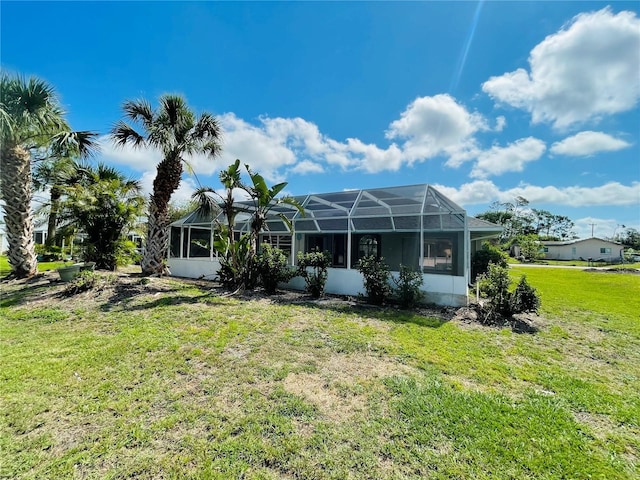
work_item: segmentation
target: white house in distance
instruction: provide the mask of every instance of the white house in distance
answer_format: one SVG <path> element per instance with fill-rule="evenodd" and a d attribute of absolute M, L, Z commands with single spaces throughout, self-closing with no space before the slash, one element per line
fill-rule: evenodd
<path fill-rule="evenodd" d="M 566 241 L 542 241 L 545 259 L 558 260 L 603 260 L 609 262 L 619 261 L 623 257 L 624 246 L 619 243 L 602 239 L 595 237 L 590 238 Z"/>
<path fill-rule="evenodd" d="M 503 227 L 465 215 L 466 211 L 427 184 L 417 185 L 316 194 L 294 197 L 305 209 L 304 217 L 291 206 L 284 204 L 275 206 L 267 223 L 267 230 L 261 234 L 260 241 L 270 243 L 289 253 L 290 264 L 294 266 L 298 252 L 309 252 L 315 249 L 330 252 L 332 259 L 326 286 L 327 293 L 350 295 L 364 294 L 363 279 L 355 267 L 361 257 L 372 254 L 382 256 L 393 271 L 398 272 L 400 264 L 412 267 L 423 273 L 426 301 L 442 305 L 466 305 L 470 278 L 470 256 L 487 239 L 499 235 Z M 213 231 L 218 221 L 224 224 L 226 220 L 222 214 L 216 218 L 201 218 L 194 212 L 172 224 L 168 264 L 172 275 L 193 278 L 215 278 L 220 267 L 213 245 Z M 248 214 L 240 214 L 236 221 L 236 232 L 249 232 Z M 294 234 L 289 232 L 277 213 L 283 213 L 294 224 Z M 289 288 L 302 290 L 304 286 L 303 278 L 297 277 L 288 284 Z M 252 202 L 237 202 L 248 210 L 252 208 Z"/>

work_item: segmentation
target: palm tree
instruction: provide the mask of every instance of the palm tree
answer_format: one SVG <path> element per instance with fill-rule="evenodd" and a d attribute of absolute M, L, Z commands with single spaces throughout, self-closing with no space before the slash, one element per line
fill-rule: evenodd
<path fill-rule="evenodd" d="M 266 225 L 268 215 L 275 206 L 285 204 L 295 208 L 301 215 L 305 214 L 303 207 L 292 197 L 288 196 L 277 198 L 277 196 L 288 184 L 286 181 L 269 187 L 262 176 L 251 171 L 249 165 L 245 166 L 253 185 L 244 187 L 253 203 L 251 226 L 252 248 L 253 255 L 257 253 L 259 235 L 264 229 Z M 277 215 L 291 232 L 293 229 L 293 225 L 289 218 L 282 213 Z"/>
<path fill-rule="evenodd" d="M 72 132 L 65 119 L 57 97 L 52 87 L 42 80 L 32 77 L 28 81 L 19 76 L 1 73 L 0 81 L 0 196 L 4 203 L 5 219 L 9 250 L 8 257 L 14 277 L 23 278 L 32 276 L 38 271 L 33 236 L 31 151 L 38 148 L 69 149 L 80 153 L 86 151 L 87 146 L 83 142 L 86 132 Z"/>
<path fill-rule="evenodd" d="M 33 173 L 33 183 L 36 191 L 43 191 L 49 188 L 49 201 L 38 211 L 47 213 L 48 223 L 46 245 L 51 247 L 55 242 L 58 223 L 58 217 L 60 212 L 62 199 L 65 187 L 73 185 L 79 181 L 78 175 L 80 171 L 76 162 L 73 157 L 74 152 L 68 150 L 67 146 L 54 145 L 54 151 L 50 151 L 47 156 L 36 163 Z M 91 132 L 78 132 L 82 145 L 94 147 L 94 138 L 98 135 Z"/>
<path fill-rule="evenodd" d="M 143 275 L 163 274 L 165 269 L 164 261 L 168 245 L 169 235 L 169 224 L 168 207 L 171 196 L 180 184 L 184 164 L 188 163 L 186 157 L 196 154 L 204 154 L 212 158 L 221 152 L 220 139 L 222 134 L 219 123 L 215 117 L 208 113 L 203 113 L 197 119 L 182 97 L 174 95 L 162 95 L 159 100 L 159 107 L 155 111 L 146 100 L 126 101 L 123 106 L 125 118 L 142 128 L 143 133 L 139 133 L 134 127 L 124 121 L 119 121 L 111 131 L 112 138 L 119 147 L 130 145 L 136 148 L 149 147 L 161 150 L 163 158 L 157 166 L 157 173 L 153 183 L 153 191 L 150 198 L 148 220 L 148 227 L 145 252 L 141 264 Z"/>
<path fill-rule="evenodd" d="M 96 261 L 96 268 L 115 270 L 117 263 L 118 249 L 124 239 L 123 234 L 135 224 L 144 207 L 144 198 L 141 194 L 141 187 L 138 181 L 130 180 L 113 168 L 100 164 L 96 167 L 76 164 L 78 181 L 75 185 L 63 187 L 65 195 L 65 200 L 62 205 L 61 212 L 63 219 L 78 226 L 81 231 L 87 235 L 85 257 L 85 261 Z"/>

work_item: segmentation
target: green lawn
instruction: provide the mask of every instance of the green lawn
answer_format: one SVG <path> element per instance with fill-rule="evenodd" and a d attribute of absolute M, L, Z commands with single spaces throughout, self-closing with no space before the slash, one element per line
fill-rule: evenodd
<path fill-rule="evenodd" d="M 523 272 L 542 294 L 544 323 L 536 335 L 515 334 L 508 330 L 460 324 L 394 310 L 360 309 L 342 305 L 320 303 L 298 304 L 274 303 L 266 299 L 241 300 L 218 296 L 208 288 L 166 279 L 153 279 L 147 284 L 133 277 L 120 285 L 106 275 L 98 289 L 65 299 L 53 292 L 62 288 L 45 280 L 29 284 L 3 283 L 0 313 L 0 478 L 199 478 L 304 479 L 587 478 L 618 479 L 640 477 L 640 276 L 561 269 L 528 269 L 511 266 L 514 278 Z"/>
<path fill-rule="evenodd" d="M 38 262 L 38 272 L 44 272 L 58 268 L 64 265 L 64 262 Z M 10 273 L 11 269 L 6 256 L 0 256 L 0 277 L 4 277 Z"/>

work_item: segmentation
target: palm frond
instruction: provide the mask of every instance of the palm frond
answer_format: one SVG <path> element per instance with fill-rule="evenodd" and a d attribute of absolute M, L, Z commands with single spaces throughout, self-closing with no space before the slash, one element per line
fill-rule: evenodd
<path fill-rule="evenodd" d="M 214 194 L 220 197 L 220 195 L 213 189 L 209 187 L 201 187 L 196 189 L 192 195 L 191 198 L 197 202 L 198 206 L 196 211 L 200 214 L 207 217 L 221 209 L 215 199 L 210 194 Z"/>
<path fill-rule="evenodd" d="M 121 120 L 119 120 L 111 130 L 110 137 L 118 147 L 123 147 L 129 144 L 135 148 L 139 148 L 145 145 L 146 141 L 145 137 L 137 132 L 132 126 Z"/>
<path fill-rule="evenodd" d="M 154 119 L 154 112 L 149 102 L 144 99 L 140 99 L 136 100 L 131 100 L 125 101 L 122 107 L 126 117 L 127 117 L 133 121 L 142 123 L 145 128 L 152 124 Z"/>
<path fill-rule="evenodd" d="M 77 155 L 83 157 L 88 157 L 92 156 L 99 151 L 99 144 L 95 141 L 98 136 L 97 132 L 83 131 L 72 132 L 67 131 L 59 133 L 52 138 L 51 145 L 51 150 L 53 155 L 59 157 L 72 157 Z"/>

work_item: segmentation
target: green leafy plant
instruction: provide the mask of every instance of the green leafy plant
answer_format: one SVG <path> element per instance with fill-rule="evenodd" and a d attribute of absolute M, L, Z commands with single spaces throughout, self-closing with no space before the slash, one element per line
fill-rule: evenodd
<path fill-rule="evenodd" d="M 520 248 L 520 260 L 526 262 L 533 262 L 544 257 L 544 254 L 541 249 L 541 244 L 538 236 L 534 234 L 527 235 L 522 235 L 517 237 L 517 242 Z"/>
<path fill-rule="evenodd" d="M 331 255 L 328 251 L 320 252 L 317 248 L 313 251 L 305 254 L 298 252 L 298 269 L 297 274 L 305 279 L 306 291 L 311 294 L 313 298 L 320 298 L 324 293 L 325 287 L 328 274 L 327 270 L 331 263 Z"/>
<path fill-rule="evenodd" d="M 84 292 L 93 289 L 97 285 L 99 278 L 98 274 L 95 271 L 86 270 L 81 272 L 68 284 L 63 293 L 65 296 L 69 296 Z"/>
<path fill-rule="evenodd" d="M 251 275 L 253 267 L 253 260 L 250 255 L 250 236 L 247 234 L 242 235 L 237 241 L 230 241 L 227 233 L 226 226 L 222 225 L 214 232 L 214 247 L 219 253 L 220 270 L 218 272 L 220 282 L 224 287 L 232 289 L 247 288 L 253 288 L 254 279 L 255 275 Z"/>
<path fill-rule="evenodd" d="M 261 251 L 256 258 L 256 267 L 260 281 L 268 294 L 272 294 L 276 293 L 277 287 L 280 282 L 286 282 L 290 280 L 294 277 L 296 273 L 294 269 L 289 266 L 287 262 L 287 257 L 283 251 L 264 242 L 261 247 Z"/>
<path fill-rule="evenodd" d="M 540 298 L 535 288 L 528 283 L 526 279 L 526 275 L 522 275 L 515 289 L 511 294 L 510 299 L 510 307 L 512 313 L 537 312 L 540 306 Z"/>
<path fill-rule="evenodd" d="M 487 273 L 480 277 L 480 291 L 490 299 L 490 310 L 504 316 L 510 316 L 511 311 L 509 285 L 510 287 L 510 279 L 507 267 L 497 264 L 490 263 L 488 269 Z"/>
<path fill-rule="evenodd" d="M 480 275 L 485 274 L 488 270 L 490 263 L 496 264 L 505 267 L 507 266 L 507 256 L 500 248 L 488 242 L 484 242 L 481 249 L 474 252 L 471 258 L 471 276 L 473 281 Z"/>
<path fill-rule="evenodd" d="M 391 287 L 389 283 L 390 275 L 389 267 L 384 261 L 383 257 L 378 258 L 374 255 L 370 255 L 361 258 L 356 267 L 359 272 L 363 275 L 365 289 L 367 293 L 367 297 L 369 302 L 375 305 L 382 305 L 387 300 L 391 293 Z"/>
<path fill-rule="evenodd" d="M 524 274 L 520 279 L 514 291 L 510 292 L 509 290 L 511 282 L 507 267 L 503 267 L 495 264 L 490 264 L 488 272 L 480 280 L 480 291 L 490 299 L 490 303 L 488 310 L 488 315 L 498 314 L 504 317 L 511 317 L 513 314 L 527 312 L 537 312 L 540 306 L 540 298 L 535 289 L 529 285 Z"/>
<path fill-rule="evenodd" d="M 422 273 L 404 265 L 400 265 L 400 270 L 397 278 L 392 277 L 395 287 L 393 290 L 394 295 L 402 307 L 406 308 L 410 308 L 418 304 L 423 299 L 423 293 L 420 287 L 423 285 L 424 281 Z"/>

